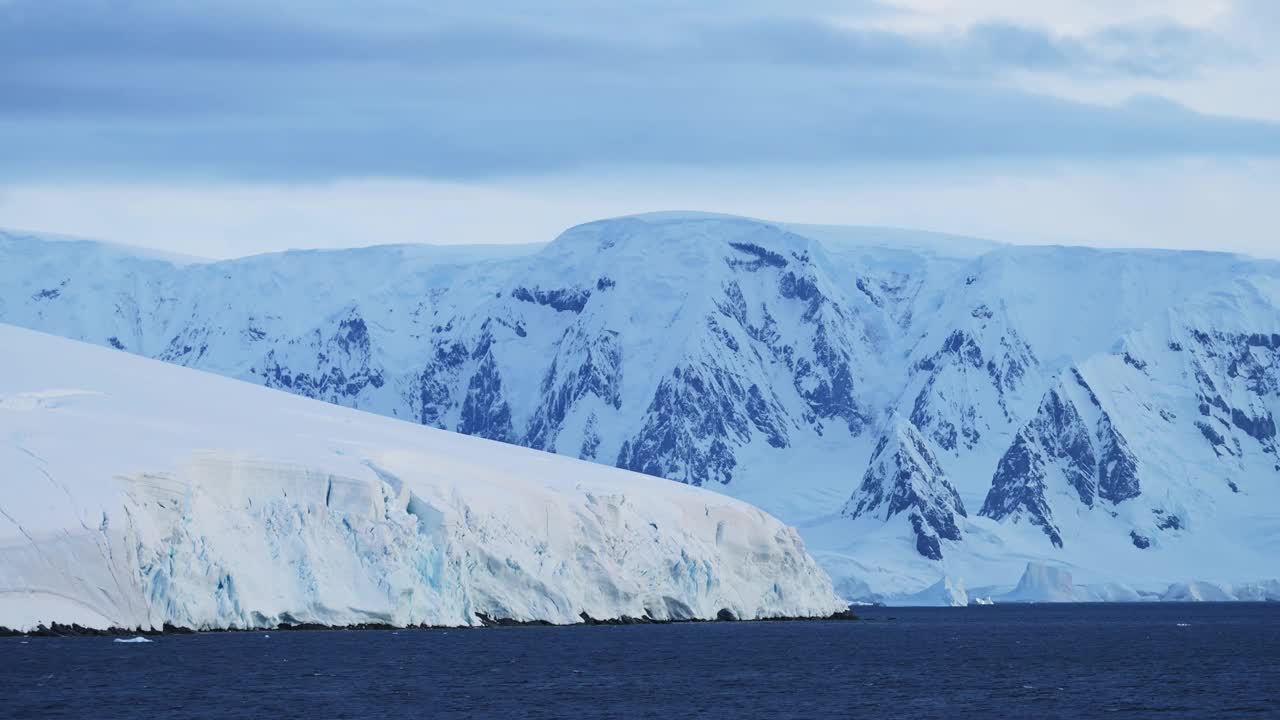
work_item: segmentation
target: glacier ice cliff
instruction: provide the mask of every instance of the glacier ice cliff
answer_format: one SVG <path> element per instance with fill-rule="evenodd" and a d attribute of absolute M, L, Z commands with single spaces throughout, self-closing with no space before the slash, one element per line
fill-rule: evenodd
<path fill-rule="evenodd" d="M 168 624 L 195 629 L 263 628 L 286 624 L 477 625 L 484 618 L 573 623 L 589 618 L 713 619 L 727 611 L 737 618 L 826 616 L 845 608 L 795 532 L 751 505 L 715 493 L 553 455 L 346 409 L 228 379 L 0 324 L 0 523 L 0 626 L 23 629 L 56 622 L 83 626 L 152 629 Z"/>

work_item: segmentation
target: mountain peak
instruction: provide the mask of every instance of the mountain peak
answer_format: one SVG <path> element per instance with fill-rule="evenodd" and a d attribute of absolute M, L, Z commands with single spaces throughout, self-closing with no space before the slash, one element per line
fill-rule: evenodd
<path fill-rule="evenodd" d="M 1256 579 L 1277 546 L 1253 529 L 1280 497 L 1280 389 L 1280 264 L 1215 254 L 1000 246 L 878 229 L 791 225 L 732 216 L 679 212 L 617 218 L 577 226 L 541 249 L 473 253 L 418 246 L 278 254 L 192 265 L 147 261 L 93 244 L 0 238 L 0 320 L 166 360 L 350 407 L 651 473 L 745 498 L 799 526 L 845 586 L 909 594 L 955 564 L 975 586 L 1013 582 L 1008 556 L 1070 565 L 1084 578 L 1120 581 L 1139 573 L 1166 583 L 1227 563 L 1240 580 Z M 1051 533 L 1019 520 L 1039 511 Z"/>
<path fill-rule="evenodd" d="M 872 515 L 886 521 L 905 513 L 915 539 L 917 553 L 931 560 L 941 560 L 941 539 L 957 541 L 961 539 L 958 518 L 966 517 L 966 512 L 958 494 L 948 479 L 928 443 L 915 426 L 900 418 L 893 418 L 877 443 L 868 468 L 859 487 L 845 505 L 843 513 L 852 519 Z"/>

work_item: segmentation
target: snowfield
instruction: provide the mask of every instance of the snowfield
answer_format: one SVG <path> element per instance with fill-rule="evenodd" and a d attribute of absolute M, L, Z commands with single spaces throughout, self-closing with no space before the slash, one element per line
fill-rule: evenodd
<path fill-rule="evenodd" d="M 168 624 L 198 629 L 269 628 L 281 623 L 477 625 L 481 617 L 572 624 L 590 618 L 714 619 L 724 609 L 739 618 L 826 616 L 845 608 L 795 532 L 751 505 L 708 491 L 563 457 L 372 415 L 172 365 L 0 324 L 0 603 L 0 627 L 27 629 L 57 621 L 97 628 L 153 629 Z"/>
<path fill-rule="evenodd" d="M 790 224 L 682 211 L 615 218 L 572 227 L 544 246 L 458 248 L 409 245 L 279 253 L 218 262 L 177 261 L 120 246 L 0 232 L 0 321 L 411 422 L 634 471 L 738 498 L 795 527 L 842 597 L 854 601 L 958 604 L 964 597 L 1035 601 L 1269 597 L 1280 571 L 1280 263 L 1221 253 L 1015 245 L 904 230 Z M 70 377 L 0 399 L 2 407 L 66 413 L 97 401 L 75 389 L 97 390 Z M 391 488 L 411 475 L 386 452 L 334 475 L 366 479 L 376 466 Z M 260 452 L 254 458 L 310 466 L 298 459 Z M 34 462 L 19 451 L 3 468 Z M 189 396 L 175 389 L 171 402 L 187 406 Z M 608 475 L 644 487 L 639 475 Z"/>

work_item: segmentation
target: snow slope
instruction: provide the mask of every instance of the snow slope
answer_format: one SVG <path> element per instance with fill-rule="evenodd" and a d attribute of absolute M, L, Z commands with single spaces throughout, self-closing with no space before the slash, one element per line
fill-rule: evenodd
<path fill-rule="evenodd" d="M 0 626 L 26 629 L 54 621 L 95 627 L 156 628 L 167 623 L 194 628 L 258 628 L 282 623 L 475 625 L 480 616 L 568 623 L 625 616 L 661 619 L 714 618 L 725 608 L 739 618 L 828 615 L 844 607 L 794 531 L 746 503 L 707 491 L 545 453 L 397 421 L 65 339 L 0 324 L 0 597 Z"/>
<path fill-rule="evenodd" d="M 545 246 L 471 252 L 408 246 L 272 255 L 198 265 L 169 263 L 107 247 L 0 234 L 0 320 L 199 368 L 346 406 L 699 485 L 743 499 L 796 526 L 846 598 L 870 600 L 914 595 L 948 578 L 969 587 L 1013 587 L 1029 562 L 1065 568 L 1084 586 L 1120 586 L 1158 595 L 1175 583 L 1202 581 L 1234 587 L 1280 576 L 1280 473 L 1274 427 L 1280 408 L 1280 264 L 1218 253 L 1018 246 L 912 231 L 785 224 L 701 213 L 657 213 L 578 225 Z"/>

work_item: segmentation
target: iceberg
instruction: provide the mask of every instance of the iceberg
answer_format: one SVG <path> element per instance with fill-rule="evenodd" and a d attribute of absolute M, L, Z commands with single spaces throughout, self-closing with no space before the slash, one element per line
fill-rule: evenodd
<path fill-rule="evenodd" d="M 1242 601 L 1263 602 L 1271 602 L 1280 601 L 1280 580 L 1276 579 L 1263 581 L 1243 583 L 1232 586 L 1232 590 L 1237 599 Z"/>
<path fill-rule="evenodd" d="M 846 609 L 794 530 L 745 502 L 696 488 L 503 443 L 441 431 L 6 325 L 0 327 L 0 502 L 0 626 L 22 631 L 58 623 L 101 629 L 157 630 L 169 625 L 199 630 L 266 628 L 291 625 L 473 626 L 496 620 L 563 624 L 622 618 L 662 620 L 828 616 Z"/>
<path fill-rule="evenodd" d="M 903 597 L 890 599 L 885 603 L 891 606 L 942 607 L 965 607 L 971 603 L 962 580 L 956 579 L 945 575 L 940 581 L 917 593 Z"/>
<path fill-rule="evenodd" d="M 1219 602 L 1232 601 L 1237 599 L 1230 589 L 1211 582 L 1201 581 L 1192 581 L 1171 584 L 1164 594 L 1159 598 L 1163 601 L 1176 602 Z"/>
<path fill-rule="evenodd" d="M 1134 588 L 1122 583 L 1103 583 L 1079 586 L 1078 591 L 1084 595 L 1089 601 L 1098 602 L 1139 602 L 1155 598 L 1145 596 Z"/>
<path fill-rule="evenodd" d="M 1080 602 L 1089 600 L 1088 594 L 1073 584 L 1072 574 L 1066 569 L 1035 562 L 1028 562 L 1023 574 L 1015 588 L 1010 592 L 993 599 L 999 603 L 1045 603 Z"/>
<path fill-rule="evenodd" d="M 1180 582 L 1171 584 L 1160 597 L 1161 601 L 1180 602 L 1224 602 L 1228 601 L 1271 602 L 1280 601 L 1280 580 L 1270 580 L 1249 582 L 1234 584 L 1222 584 L 1205 581 Z"/>

